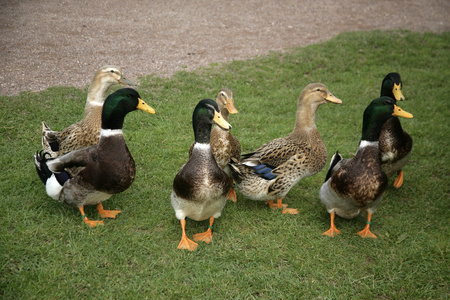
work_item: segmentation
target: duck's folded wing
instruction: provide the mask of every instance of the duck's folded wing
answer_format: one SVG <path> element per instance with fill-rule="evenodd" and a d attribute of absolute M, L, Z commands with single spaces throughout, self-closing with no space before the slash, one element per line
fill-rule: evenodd
<path fill-rule="evenodd" d="M 84 167 L 92 160 L 92 156 L 98 147 L 96 145 L 94 146 L 87 147 L 73 151 L 72 151 L 64 155 L 52 160 L 47 161 L 47 165 L 52 172 L 57 173 L 64 171 L 66 169 L 76 167 Z"/>

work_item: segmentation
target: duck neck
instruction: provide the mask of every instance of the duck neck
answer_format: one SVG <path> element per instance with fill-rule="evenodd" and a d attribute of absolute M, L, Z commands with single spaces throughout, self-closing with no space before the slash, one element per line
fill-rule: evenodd
<path fill-rule="evenodd" d="M 93 80 L 88 90 L 88 95 L 85 107 L 85 115 L 89 114 L 89 113 L 93 108 L 98 107 L 102 107 L 106 98 L 107 93 L 110 88 L 113 85 L 109 83 L 103 83 L 99 81 Z"/>
<path fill-rule="evenodd" d="M 319 105 L 314 103 L 308 104 L 302 101 L 299 101 L 297 107 L 296 120 L 294 128 L 292 134 L 300 134 L 306 131 L 310 131 L 312 129 L 316 129 L 315 120 L 316 112 Z"/>
<path fill-rule="evenodd" d="M 194 128 L 195 142 L 198 143 L 205 144 L 209 144 L 210 140 L 211 130 L 212 125 L 213 124 L 201 122 L 203 123 L 194 123 Z"/>

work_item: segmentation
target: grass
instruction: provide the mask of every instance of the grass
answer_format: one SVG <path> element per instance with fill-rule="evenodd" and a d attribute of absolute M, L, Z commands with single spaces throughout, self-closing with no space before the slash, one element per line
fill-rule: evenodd
<path fill-rule="evenodd" d="M 19 299 L 48 298 L 156 298 L 173 299 L 202 298 L 283 299 L 287 298 L 442 299 L 449 297 L 449 184 L 449 121 L 450 34 L 413 33 L 404 31 L 346 32 L 324 43 L 225 64 L 216 64 L 191 72 L 181 71 L 171 78 L 143 77 L 138 90 L 144 100 L 157 110 L 156 116 L 134 111 L 125 120 L 124 134 L 137 165 L 136 180 L 129 189 L 105 202 L 105 208 L 123 210 L 117 220 L 105 220 L 105 227 L 90 228 L 82 223 L 78 211 L 50 199 L 35 173 L 32 156 L 40 147 L 40 122 L 44 120 L 54 129 L 59 130 L 81 119 L 87 90 L 68 87 L 55 87 L 42 92 L 0 97 L 0 161 L 2 169 L 0 181 L 0 297 Z M 326 173 L 326 167 L 317 175 L 303 180 L 290 191 L 284 201 L 301 212 L 298 216 L 284 215 L 269 209 L 262 203 L 245 199 L 238 192 L 238 203 L 229 202 L 216 222 L 212 245 L 201 243 L 194 253 L 176 249 L 181 236 L 181 230 L 169 201 L 174 176 L 187 158 L 187 150 L 193 140 L 191 117 L 194 106 L 202 98 L 214 98 L 221 87 L 227 86 L 232 89 L 239 114 L 230 117 L 233 134 L 240 139 L 245 153 L 274 138 L 283 136 L 292 130 L 295 119 L 296 101 L 302 89 L 310 82 L 324 82 L 334 95 L 343 100 L 343 105 L 326 104 L 319 108 L 316 123 L 330 155 L 337 149 L 344 154 L 355 150 L 361 135 L 362 112 L 370 101 L 378 97 L 383 76 L 397 70 L 402 76 L 406 101 L 399 104 L 403 109 L 414 114 L 414 120 L 401 119 L 402 125 L 414 139 L 414 152 L 410 163 L 405 169 L 405 183 L 399 191 L 392 188 L 393 178 L 382 202 L 372 220 L 372 228 L 378 239 L 362 239 L 355 234 L 365 225 L 365 216 L 347 220 L 337 217 L 336 224 L 342 233 L 334 238 L 320 236 L 329 227 L 329 215 L 318 199 L 318 192 Z M 187 221 L 187 236 L 207 230 L 207 222 Z M 87 207 L 86 212 L 91 219 L 99 219 L 94 207 Z"/>

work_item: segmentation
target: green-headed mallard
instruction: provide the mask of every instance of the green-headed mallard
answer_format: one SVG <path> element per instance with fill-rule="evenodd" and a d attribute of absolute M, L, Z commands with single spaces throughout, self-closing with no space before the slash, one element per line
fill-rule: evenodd
<path fill-rule="evenodd" d="M 101 68 L 95 72 L 94 77 L 89 88 L 85 107 L 85 111 L 83 119 L 77 123 L 73 124 L 61 131 L 52 131 L 46 123 L 42 121 L 42 142 L 43 152 L 47 153 L 52 157 L 56 157 L 67 153 L 74 150 L 97 144 L 100 136 L 102 107 L 109 89 L 113 85 L 121 83 L 121 84 L 134 85 L 131 81 L 127 80 L 123 75 L 121 70 L 117 67 L 108 65 Z"/>
<path fill-rule="evenodd" d="M 231 183 L 228 176 L 218 165 L 212 153 L 210 143 L 210 138 L 212 123 L 227 129 L 232 128 L 226 120 L 221 116 L 217 103 L 210 99 L 206 99 L 199 102 L 194 111 L 192 119 L 195 138 L 195 142 L 191 156 L 186 164 L 181 167 L 173 182 L 173 190 L 171 196 L 171 203 L 175 211 L 175 215 L 180 221 L 182 229 L 182 237 L 177 249 L 186 249 L 192 251 L 196 249 L 197 243 L 187 238 L 185 230 L 185 218 L 187 217 L 197 221 L 208 219 L 210 223 L 209 228 L 206 232 L 197 234 L 193 237 L 195 241 L 203 241 L 207 243 L 211 242 L 212 236 L 212 228 L 214 219 L 219 217 L 226 203 L 228 193 L 231 187 Z"/>
<path fill-rule="evenodd" d="M 384 124 L 381 130 L 379 141 L 379 147 L 381 155 L 381 160 L 382 168 L 388 177 L 390 177 L 396 173 L 399 173 L 394 183 L 394 188 L 400 188 L 403 182 L 404 173 L 402 170 L 404 166 L 408 163 L 411 156 L 413 143 L 412 139 L 409 134 L 404 131 L 398 118 L 392 115 Z M 402 83 L 400 75 L 397 73 L 389 73 L 383 80 L 381 90 L 381 96 L 387 96 L 399 101 L 406 100 L 401 91 L 402 87 Z"/>
<path fill-rule="evenodd" d="M 327 159 L 327 151 L 315 124 L 315 115 L 319 106 L 328 102 L 337 103 L 343 102 L 331 94 L 325 85 L 318 83 L 308 84 L 301 93 L 298 100 L 296 120 L 294 129 L 288 136 L 276 139 L 265 144 L 252 153 L 246 154 L 240 162 L 234 161 L 230 164 L 233 176 L 241 193 L 246 197 L 253 200 L 268 201 L 269 207 L 281 209 L 283 213 L 298 214 L 298 209 L 286 208 L 287 204 L 282 204 L 282 200 L 293 186 L 305 177 L 314 175 L 324 167 Z M 272 203 L 277 198 L 277 204 Z"/>
<path fill-rule="evenodd" d="M 321 187 L 319 194 L 319 198 L 330 214 L 331 220 L 331 225 L 329 230 L 323 233 L 323 235 L 333 236 L 339 233 L 334 223 L 335 214 L 345 218 L 353 218 L 367 211 L 367 225 L 362 231 L 358 232 L 359 236 L 377 238 L 370 230 L 370 223 L 372 215 L 381 201 L 387 186 L 387 176 L 382 170 L 379 149 L 379 138 L 381 129 L 384 123 L 393 115 L 399 116 L 412 119 L 412 115 L 402 110 L 395 104 L 395 100 L 389 97 L 381 97 L 371 102 L 364 112 L 362 134 L 356 155 L 352 158 L 348 159 L 342 159 L 342 157 L 337 151 L 334 155 L 331 160 L 329 169 L 324 183 Z"/>
<path fill-rule="evenodd" d="M 241 145 L 237 138 L 233 136 L 229 130 L 225 130 L 218 126 L 214 126 L 211 132 L 210 143 L 212 152 L 218 165 L 229 175 L 232 186 L 234 185 L 229 166 L 232 157 L 239 161 L 241 153 Z M 224 88 L 219 91 L 216 99 L 219 109 L 224 119 L 228 122 L 229 114 L 236 114 L 238 112 L 234 105 L 234 101 L 232 91 L 228 88 Z M 233 186 L 230 190 L 227 198 L 235 202 L 237 201 L 236 193 Z M 189 155 L 191 156 L 194 143 L 190 146 Z"/>
<path fill-rule="evenodd" d="M 134 110 L 140 109 L 150 113 L 156 113 L 153 109 L 140 99 L 138 92 L 128 87 L 117 91 L 108 96 L 103 107 L 101 130 L 99 144 L 79 149 L 53 159 L 47 159 L 47 153 L 35 153 L 35 165 L 41 179 L 46 186 L 47 194 L 54 199 L 78 208 L 81 213 L 83 221 L 92 227 L 104 223 L 100 221 L 91 221 L 85 215 L 83 206 L 96 204 L 101 217 L 106 218 L 114 218 L 121 211 L 109 211 L 103 209 L 102 202 L 108 199 L 114 194 L 125 191 L 133 182 L 135 175 L 135 164 L 125 142 L 122 130 L 125 115 Z M 72 177 L 66 170 L 75 167 L 80 171 Z"/>

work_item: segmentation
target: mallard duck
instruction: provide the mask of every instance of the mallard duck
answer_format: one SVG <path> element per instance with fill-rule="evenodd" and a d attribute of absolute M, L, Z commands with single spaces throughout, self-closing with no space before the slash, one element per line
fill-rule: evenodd
<path fill-rule="evenodd" d="M 198 244 L 188 238 L 185 231 L 186 217 L 199 221 L 204 220 L 209 218 L 209 227 L 207 231 L 203 233 L 196 234 L 192 237 L 196 241 L 203 241 L 207 243 L 211 242 L 212 236 L 212 227 L 215 219 L 219 217 L 226 203 L 228 191 L 231 187 L 231 183 L 228 176 L 217 164 L 211 150 L 210 141 L 211 127 L 213 123 L 225 129 L 230 129 L 231 127 L 227 121 L 223 118 L 219 111 L 217 103 L 210 99 L 206 99 L 199 102 L 194 111 L 192 119 L 195 138 L 195 142 L 191 156 L 186 164 L 181 167 L 173 182 L 173 190 L 171 196 L 171 203 L 175 211 L 175 215 L 180 221 L 182 229 L 182 237 L 177 249 L 186 249 L 191 251 L 195 250 Z"/>
<path fill-rule="evenodd" d="M 388 177 L 390 177 L 396 173 L 399 173 L 393 185 L 396 188 L 400 188 L 403 183 L 404 173 L 402 170 L 405 165 L 409 162 L 411 156 L 413 143 L 412 139 L 409 134 L 404 131 L 398 118 L 392 115 L 384 124 L 381 130 L 379 141 L 379 147 L 381 155 L 381 160 L 382 168 Z M 387 96 L 399 101 L 406 100 L 402 93 L 402 83 L 400 75 L 397 73 L 389 73 L 383 80 L 381 90 L 381 96 Z"/>
<path fill-rule="evenodd" d="M 314 175 L 324 167 L 327 159 L 327 151 L 315 124 L 315 115 L 319 106 L 328 102 L 339 104 L 343 102 L 331 94 L 325 85 L 318 83 L 313 83 L 305 87 L 298 100 L 296 120 L 294 130 L 287 136 L 273 140 L 265 144 L 252 153 L 246 154 L 240 162 L 234 160 L 230 164 L 233 176 L 241 193 L 246 197 L 254 200 L 265 201 L 272 208 L 282 210 L 283 213 L 298 214 L 298 209 L 287 208 L 287 204 L 283 204 L 282 200 L 293 186 L 305 177 Z M 276 198 L 277 204 L 273 203 Z"/>
<path fill-rule="evenodd" d="M 140 99 L 138 92 L 128 87 L 117 91 L 108 96 L 103 107 L 101 130 L 99 144 L 72 151 L 55 159 L 47 158 L 48 154 L 41 152 L 35 153 L 35 166 L 40 177 L 46 186 L 46 192 L 51 198 L 78 208 L 81 213 L 81 219 L 91 227 L 104 223 L 100 221 L 94 221 L 87 218 L 84 211 L 84 206 L 96 204 L 101 218 L 114 218 L 121 211 L 111 210 L 104 210 L 102 203 L 113 195 L 125 191 L 133 182 L 135 175 L 135 164 L 125 142 L 122 130 L 124 119 L 127 113 L 137 109 L 143 110 L 149 113 L 156 113 L 153 109 Z M 66 170 L 73 167 L 80 168 L 79 172 L 73 176 Z"/>
<path fill-rule="evenodd" d="M 227 199 L 231 200 L 235 202 L 237 201 L 236 193 L 234 188 L 234 184 L 229 165 L 232 157 L 239 161 L 241 153 L 241 145 L 237 138 L 233 136 L 229 130 L 225 130 L 218 126 L 214 126 L 211 132 L 210 143 L 212 152 L 218 165 L 229 175 L 232 186 L 229 192 Z M 234 101 L 232 91 L 228 88 L 224 88 L 219 91 L 216 99 L 219 109 L 224 119 L 228 122 L 229 114 L 236 114 L 238 112 L 234 105 Z M 190 146 L 189 156 L 191 156 L 194 143 Z"/>
<path fill-rule="evenodd" d="M 372 216 L 380 202 L 386 189 L 388 180 L 386 175 L 382 170 L 379 149 L 379 138 L 381 129 L 384 123 L 393 115 L 412 119 L 412 115 L 402 110 L 395 104 L 395 100 L 389 97 L 381 97 L 371 102 L 364 112 L 362 135 L 356 155 L 349 159 L 342 159 L 342 156 L 337 152 L 333 155 L 327 175 L 324 183 L 321 187 L 319 194 L 319 198 L 330 214 L 331 221 L 331 225 L 329 230 L 323 233 L 323 235 L 333 236 L 339 233 L 334 223 L 335 214 L 345 218 L 353 218 L 367 211 L 367 223 L 365 228 L 357 233 L 362 237 L 377 238 L 370 230 L 370 224 Z"/>
<path fill-rule="evenodd" d="M 46 123 L 42 121 L 42 143 L 43 151 L 52 157 L 56 157 L 67 153 L 74 150 L 97 144 L 100 136 L 102 107 L 108 92 L 111 86 L 117 84 L 135 85 L 131 81 L 127 80 L 123 75 L 121 70 L 117 67 L 108 65 L 101 68 L 95 72 L 94 77 L 89 88 L 85 107 L 85 111 L 83 119 L 77 123 L 73 124 L 61 131 L 52 131 Z"/>

